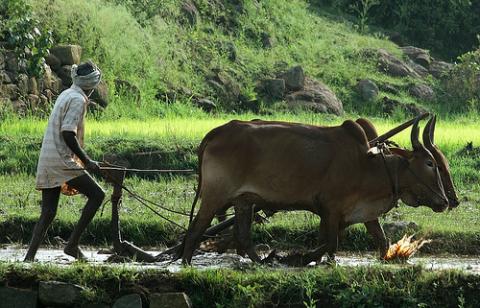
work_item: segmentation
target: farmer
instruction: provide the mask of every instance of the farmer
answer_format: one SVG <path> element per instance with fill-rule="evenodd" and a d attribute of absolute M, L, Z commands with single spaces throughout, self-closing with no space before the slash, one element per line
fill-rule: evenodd
<path fill-rule="evenodd" d="M 64 249 L 65 253 L 77 259 L 86 259 L 78 245 L 81 235 L 94 216 L 105 197 L 104 191 L 85 169 L 92 173 L 100 170 L 98 162 L 91 159 L 82 148 L 84 132 L 84 119 L 90 95 L 100 82 L 101 72 L 92 62 L 88 61 L 79 65 L 73 65 L 71 73 L 73 83 L 71 87 L 60 94 L 57 99 L 49 119 L 47 128 L 44 136 L 37 167 L 36 188 L 42 191 L 41 216 L 34 229 L 28 251 L 25 257 L 25 261 L 33 261 L 40 244 L 43 240 L 47 230 L 56 215 L 60 193 L 71 195 L 78 193 L 85 195 L 88 200 L 79 220 L 70 237 Z"/>

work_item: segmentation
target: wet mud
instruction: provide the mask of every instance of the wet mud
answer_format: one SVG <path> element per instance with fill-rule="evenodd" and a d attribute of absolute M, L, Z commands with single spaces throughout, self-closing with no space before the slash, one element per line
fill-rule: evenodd
<path fill-rule="evenodd" d="M 464 271 L 473 274 L 480 275 L 480 258 L 477 256 L 435 256 L 431 255 L 429 256 L 415 256 L 410 259 L 404 264 L 395 264 L 395 266 L 403 266 L 420 265 L 429 270 L 436 270 L 455 269 Z M 143 263 L 126 260 L 115 260 L 118 261 L 128 261 L 118 263 L 108 261 L 112 260 L 111 255 L 107 249 L 90 248 L 83 250 L 88 259 L 88 263 L 92 265 L 123 266 L 134 268 L 166 270 L 173 272 L 180 271 L 183 267 L 180 260 L 168 260 L 151 263 Z M 232 253 L 201 252 L 193 256 L 192 264 L 195 268 L 202 269 L 210 269 L 227 268 L 232 269 L 241 268 L 252 265 L 251 260 Z M 336 260 L 337 266 L 345 266 L 352 267 L 381 265 L 390 266 L 390 264 L 386 264 L 381 262 L 374 253 L 350 254 L 346 254 L 338 253 Z M 36 255 L 36 262 L 46 264 L 55 264 L 61 266 L 66 266 L 76 262 L 75 259 L 63 253 L 62 249 L 54 248 L 41 248 Z M 26 247 L 14 245 L 0 247 L 0 262 L 22 262 L 26 252 Z M 292 268 L 274 261 L 270 266 L 273 268 Z M 307 267 L 318 266 L 313 261 Z M 158 254 L 158 251 L 147 251 L 154 255 Z"/>

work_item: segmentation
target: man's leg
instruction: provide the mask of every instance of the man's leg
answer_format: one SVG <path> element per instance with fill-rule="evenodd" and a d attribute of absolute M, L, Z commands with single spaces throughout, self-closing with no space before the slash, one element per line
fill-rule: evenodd
<path fill-rule="evenodd" d="M 101 205 L 105 197 L 105 193 L 96 181 L 89 175 L 84 175 L 68 181 L 68 185 L 76 189 L 88 198 L 86 205 L 83 210 L 80 218 L 69 239 L 64 251 L 67 254 L 80 259 L 84 259 L 85 257 L 78 246 L 81 235 L 93 218 L 96 212 Z"/>
<path fill-rule="evenodd" d="M 37 251 L 40 245 L 43 240 L 47 230 L 54 218 L 55 217 L 58 205 L 60 193 L 60 187 L 54 187 L 56 188 L 43 189 L 42 192 L 41 215 L 39 220 L 35 226 L 29 248 L 24 260 L 27 261 L 33 261 Z"/>

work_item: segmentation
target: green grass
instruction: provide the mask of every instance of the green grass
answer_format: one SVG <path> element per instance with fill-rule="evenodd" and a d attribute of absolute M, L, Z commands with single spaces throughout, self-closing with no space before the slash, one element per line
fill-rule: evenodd
<path fill-rule="evenodd" d="M 0 286 L 7 284 L 12 287 L 37 288 L 40 280 L 55 280 L 78 284 L 88 288 L 83 294 L 83 301 L 111 304 L 120 295 L 131 293 L 149 294 L 157 292 L 180 291 L 186 292 L 192 300 L 194 307 L 254 307 L 303 306 L 368 307 L 438 307 L 477 307 L 480 303 L 477 295 L 480 284 L 480 277 L 455 271 L 432 272 L 418 267 L 375 266 L 363 268 L 348 267 L 344 268 L 320 267 L 295 271 L 257 267 L 240 270 L 211 270 L 199 271 L 192 269 L 186 269 L 174 274 L 151 270 L 137 270 L 119 267 L 91 266 L 79 263 L 68 267 L 60 267 L 45 265 L 34 265 L 27 267 L 21 264 L 0 264 Z"/>
<path fill-rule="evenodd" d="M 409 78 L 392 78 L 378 71 L 375 59 L 365 53 L 366 49 L 384 48 L 397 55 L 401 55 L 398 47 L 384 36 L 358 33 L 352 23 L 312 7 L 307 0 L 270 0 L 257 3 L 243 1 L 243 10 L 239 11 L 232 2 L 195 1 L 200 13 L 200 21 L 194 26 L 190 26 L 181 12 L 182 0 L 161 1 L 117 0 L 106 1 L 96 0 L 89 1 L 61 0 L 51 2 L 47 0 L 28 0 L 33 5 L 34 15 L 41 20 L 44 27 L 53 30 L 56 43 L 71 43 L 83 46 L 83 59 L 93 58 L 104 72 L 104 77 L 111 87 L 112 103 L 100 117 L 114 119 L 123 116 L 142 118 L 148 115 L 164 116 L 171 111 L 164 104 L 172 99 L 156 99 L 155 95 L 160 91 L 188 88 L 196 95 L 210 98 L 219 103 L 221 110 L 240 110 L 235 100 L 218 93 L 206 82 L 217 71 L 221 71 L 238 86 L 242 95 L 251 100 L 259 98 L 254 87 L 259 80 L 272 77 L 294 65 L 302 65 L 307 75 L 322 81 L 329 86 L 344 103 L 346 110 L 381 115 L 380 102 L 366 103 L 356 94 L 355 87 L 358 79 L 369 78 L 380 84 L 394 84 L 401 88 L 400 94 L 391 97 L 404 101 L 426 105 L 434 110 L 443 110 L 441 105 L 424 103 L 411 97 L 406 89 L 413 80 Z M 137 105 L 132 98 L 114 95 L 113 82 L 117 78 L 130 81 L 140 88 L 143 97 Z M 177 91 L 180 104 L 174 108 L 174 113 L 185 115 L 195 112 L 190 103 L 191 95 L 182 95 Z M 262 33 L 268 33 L 275 43 L 272 48 L 263 48 L 261 41 Z M 267 101 L 260 101 L 260 107 L 275 110 L 283 106 L 273 106 Z M 229 59 L 228 48 L 224 46 L 233 46 L 236 56 L 234 60 Z M 426 79 L 427 84 L 436 84 L 434 80 Z"/>
<path fill-rule="evenodd" d="M 476 254 L 480 253 L 480 225 L 476 222 L 480 212 L 478 189 L 475 193 L 461 190 L 460 197 L 470 201 L 464 201 L 458 209 L 449 212 L 438 214 L 427 208 L 413 208 L 403 205 L 384 216 L 381 222 L 404 221 L 413 221 L 421 227 L 417 234 L 435 240 L 421 250 L 430 253 L 443 253 Z M 34 190 L 34 177 L 26 175 L 0 175 L 0 242 L 17 242 L 28 243 L 31 233 L 39 215 L 40 193 Z M 255 226 L 253 232 L 255 243 L 265 243 L 281 249 L 301 249 L 312 248 L 316 245 L 319 217 L 307 212 L 276 213 L 266 224 Z M 158 217 L 131 197 L 126 196 L 120 212 L 123 232 L 125 238 L 143 246 L 170 246 L 178 239 L 183 230 Z M 139 194 L 157 203 L 184 213 L 189 213 L 194 193 L 195 178 L 181 178 L 150 180 L 129 178 L 125 184 Z M 47 235 L 47 244 L 56 236 L 67 239 L 85 203 L 84 197 L 61 197 L 58 215 Z M 110 206 L 106 205 L 102 216 L 98 214 L 83 236 L 82 244 L 108 245 L 110 241 Z M 362 225 L 356 225 L 348 229 L 339 249 L 350 251 L 362 251 L 374 249 L 374 244 Z M 185 227 L 188 223 L 188 217 L 159 210 L 161 214 Z M 387 234 L 393 242 L 400 239 L 404 234 Z M 102 183 L 107 189 L 107 195 L 111 194 L 111 188 L 108 184 Z"/>

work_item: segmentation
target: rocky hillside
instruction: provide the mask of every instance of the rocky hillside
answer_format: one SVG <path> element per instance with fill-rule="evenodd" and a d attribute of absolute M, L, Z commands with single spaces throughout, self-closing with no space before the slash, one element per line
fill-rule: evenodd
<path fill-rule="evenodd" d="M 46 61 L 40 74 L 33 75 L 27 70 L 18 54 L 19 47 L 11 44 L 8 31 L 3 31 L 0 52 L 0 101 L 22 114 L 47 110 L 60 91 L 71 84 L 70 75 L 71 65 L 92 58 L 104 72 L 104 82 L 94 98 L 107 114 L 116 112 L 108 110 L 127 110 L 128 116 L 136 116 L 130 106 L 142 107 L 143 112 L 161 115 L 168 106 L 196 106 L 206 111 L 242 112 L 247 111 L 260 112 L 308 110 L 314 112 L 341 114 L 346 111 L 380 115 L 403 114 L 415 114 L 426 109 L 440 110 L 442 92 L 440 80 L 446 76 L 454 65 L 433 58 L 427 50 L 409 46 L 400 47 L 381 35 L 359 34 L 353 25 L 329 15 L 303 1 L 251 1 L 231 0 L 227 1 L 187 0 L 152 1 L 149 5 L 139 1 L 30 0 L 27 14 L 37 21 L 41 32 L 52 31 L 53 47 L 44 56 Z M 107 107 L 109 100 L 114 107 Z M 174 107 L 180 112 L 185 109 Z M 4 11 L 3 20 L 8 17 Z"/>

